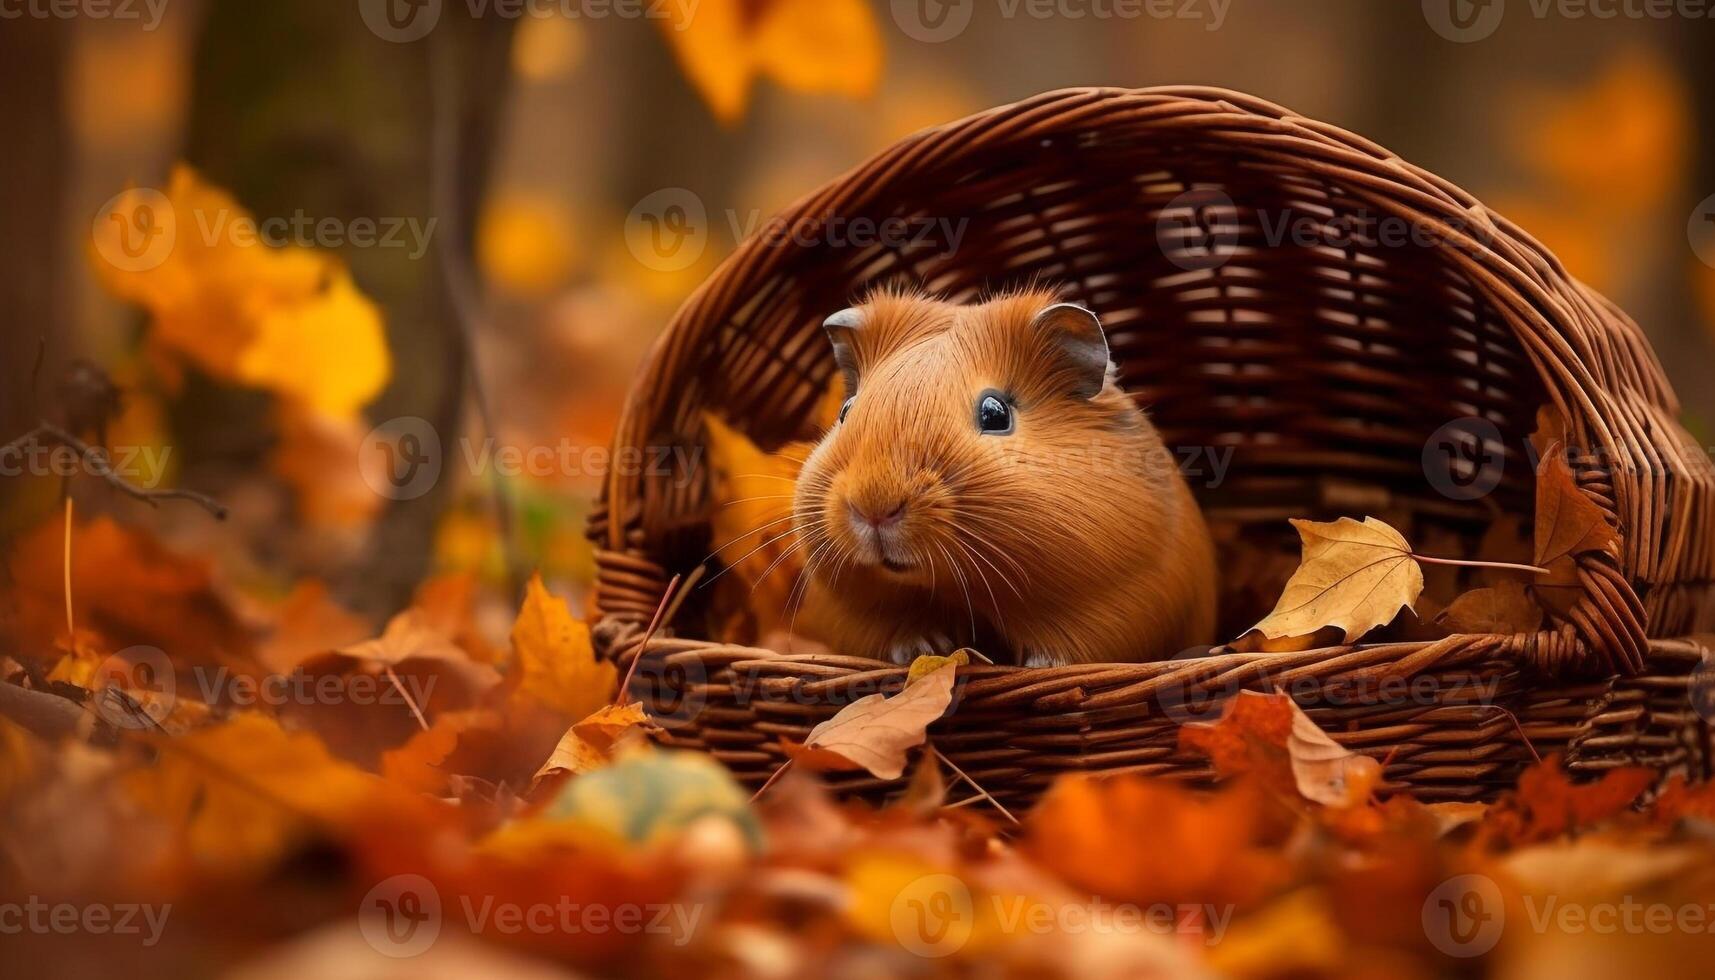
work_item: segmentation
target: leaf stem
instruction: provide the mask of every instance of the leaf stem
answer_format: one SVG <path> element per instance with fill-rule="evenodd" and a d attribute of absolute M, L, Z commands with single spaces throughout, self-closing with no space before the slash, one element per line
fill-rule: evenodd
<path fill-rule="evenodd" d="M 1537 574 L 1549 574 L 1551 570 L 1537 565 L 1479 560 L 1470 560 L 1430 557 L 1413 552 L 1410 556 L 1421 563 L 1467 567 L 1490 568 L 1527 572 Z"/>

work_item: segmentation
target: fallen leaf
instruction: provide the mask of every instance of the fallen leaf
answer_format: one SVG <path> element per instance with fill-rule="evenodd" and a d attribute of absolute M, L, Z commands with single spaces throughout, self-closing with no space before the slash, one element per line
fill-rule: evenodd
<path fill-rule="evenodd" d="M 569 728 L 548 759 L 537 771 L 532 782 L 532 790 L 546 778 L 561 774 L 581 774 L 608 764 L 612 759 L 614 746 L 627 733 L 646 729 L 650 723 L 641 703 L 633 701 L 623 705 L 607 705 Z"/>
<path fill-rule="evenodd" d="M 1226 705 L 1219 722 L 1186 724 L 1179 729 L 1180 746 L 1206 753 L 1223 777 L 1255 772 L 1269 784 L 1294 790 L 1305 799 L 1330 807 L 1347 808 L 1365 805 L 1382 776 L 1380 762 L 1346 749 L 1333 740 L 1286 695 L 1242 691 Z"/>
<path fill-rule="evenodd" d="M 1485 840 L 1515 845 L 1545 841 L 1592 826 L 1626 811 L 1655 780 L 1655 773 L 1643 767 L 1627 767 L 1605 771 L 1598 780 L 1574 784 L 1561 766 L 1559 757 L 1551 757 L 1523 771 L 1516 788 L 1494 804 L 1479 831 Z"/>
<path fill-rule="evenodd" d="M 1330 523 L 1293 519 L 1303 543 L 1303 561 L 1286 586 L 1274 611 L 1251 628 L 1269 638 L 1306 636 L 1326 626 L 1338 627 L 1349 644 L 1377 626 L 1390 622 L 1401 608 L 1409 608 L 1423 590 L 1423 575 L 1405 539 L 1389 525 L 1372 517 L 1359 522 L 1343 518 Z"/>
<path fill-rule="evenodd" d="M 573 616 L 565 601 L 549 593 L 538 574 L 529 581 L 524 602 L 513 628 L 511 637 L 518 682 L 517 694 L 535 701 L 578 720 L 589 716 L 613 699 L 618 680 L 615 665 L 595 658 L 588 626 Z"/>
<path fill-rule="evenodd" d="M 466 732 L 476 728 L 498 728 L 501 720 L 496 712 L 480 709 L 441 712 L 428 729 L 419 730 L 404 745 L 381 753 L 380 767 L 383 777 L 418 792 L 439 796 L 447 793 L 449 777 L 460 774 L 448 771 L 446 764 L 453 755 Z"/>
<path fill-rule="evenodd" d="M 1521 583 L 1506 580 L 1494 586 L 1475 589 L 1461 594 L 1436 618 L 1436 622 L 1455 633 L 1494 633 L 1507 634 L 1533 632 L 1540 627 L 1544 612 Z"/>
<path fill-rule="evenodd" d="M 290 845 L 319 833 L 335 832 L 361 809 L 386 799 L 386 782 L 332 757 L 313 735 L 288 733 L 266 716 L 247 711 L 224 722 L 178 738 L 155 738 L 161 756 L 156 764 L 126 774 L 122 782 L 138 807 L 180 829 L 187 858 L 212 871 L 230 874 L 267 863 L 282 854 Z"/>
<path fill-rule="evenodd" d="M 1125 774 L 1107 778 L 1071 776 L 1058 779 L 1030 815 L 1023 847 L 1035 861 L 1065 878 L 1071 884 L 1114 899 L 1137 903 L 1252 903 L 1284 884 L 1290 877 L 1290 861 L 1279 847 L 1292 822 L 1252 783 L 1239 783 L 1208 795 L 1168 781 Z"/>
<path fill-rule="evenodd" d="M 964 650 L 958 650 L 946 656 L 936 655 L 924 655 L 918 657 L 909 665 L 906 684 L 908 687 L 934 672 L 949 664 L 964 666 L 970 664 L 970 655 Z"/>
<path fill-rule="evenodd" d="M 897 779 L 904 771 L 909 750 L 925 742 L 929 725 L 943 715 L 951 704 L 957 663 L 947 662 L 890 699 L 879 693 L 866 696 L 845 706 L 836 715 L 813 728 L 803 744 L 808 748 L 827 750 L 858 764 L 873 775 L 887 779 Z"/>

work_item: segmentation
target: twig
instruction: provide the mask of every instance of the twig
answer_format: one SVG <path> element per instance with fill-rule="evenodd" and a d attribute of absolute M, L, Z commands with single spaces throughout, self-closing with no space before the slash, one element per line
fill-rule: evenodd
<path fill-rule="evenodd" d="M 155 508 L 161 500 L 181 499 L 192 502 L 202 507 L 217 519 L 224 520 L 229 513 L 225 507 L 206 495 L 186 489 L 152 489 L 137 486 L 113 471 L 104 451 L 97 447 L 91 446 L 75 435 L 52 423 L 42 422 L 34 429 L 0 448 L 0 457 L 34 441 L 43 440 L 59 443 L 73 450 L 91 474 L 100 478 L 110 486 Z"/>
<path fill-rule="evenodd" d="M 622 705 L 628 702 L 630 696 L 629 685 L 637 667 L 646 653 L 647 644 L 665 617 L 670 602 L 681 579 L 681 575 L 675 575 L 669 583 L 658 605 L 655 613 L 637 648 L 636 652 L 616 693 L 615 705 Z"/>
<path fill-rule="evenodd" d="M 788 758 L 781 766 L 772 773 L 764 783 L 752 796 L 750 802 L 754 803 L 763 795 L 790 766 L 794 760 Z"/>
<path fill-rule="evenodd" d="M 76 636 L 72 589 L 72 533 L 74 514 L 73 498 L 68 494 L 64 497 L 64 528 L 62 557 L 63 575 L 62 579 L 68 640 L 75 648 Z"/>
<path fill-rule="evenodd" d="M 955 764 L 937 748 L 931 745 L 930 749 L 940 761 L 946 765 L 957 775 L 976 790 L 979 794 L 1015 825 L 1020 825 L 1020 821 L 1003 805 L 984 788 Z"/>
<path fill-rule="evenodd" d="M 389 664 L 383 667 L 385 674 L 411 710 L 422 730 L 427 731 L 430 727 L 422 711 L 407 691 L 391 665 Z"/>

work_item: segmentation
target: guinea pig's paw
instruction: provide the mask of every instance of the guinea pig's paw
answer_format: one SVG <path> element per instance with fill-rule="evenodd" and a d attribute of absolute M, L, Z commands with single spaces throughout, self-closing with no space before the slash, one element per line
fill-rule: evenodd
<path fill-rule="evenodd" d="M 898 665 L 908 665 L 920 656 L 936 654 L 953 649 L 950 638 L 937 632 L 925 635 L 900 637 L 895 640 L 888 650 L 888 659 Z"/>
<path fill-rule="evenodd" d="M 1063 666 L 1066 662 L 1061 658 L 1052 654 L 1041 651 L 1026 650 L 1022 652 L 1022 666 L 1029 668 L 1039 668 Z"/>

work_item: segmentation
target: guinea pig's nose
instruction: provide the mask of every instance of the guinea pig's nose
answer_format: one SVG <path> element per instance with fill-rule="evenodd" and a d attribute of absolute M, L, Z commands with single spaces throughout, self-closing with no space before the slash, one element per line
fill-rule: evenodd
<path fill-rule="evenodd" d="M 902 517 L 906 508 L 905 501 L 900 500 L 894 503 L 879 506 L 869 505 L 862 505 L 854 501 L 849 503 L 852 513 L 864 523 L 879 530 L 898 523 Z"/>

